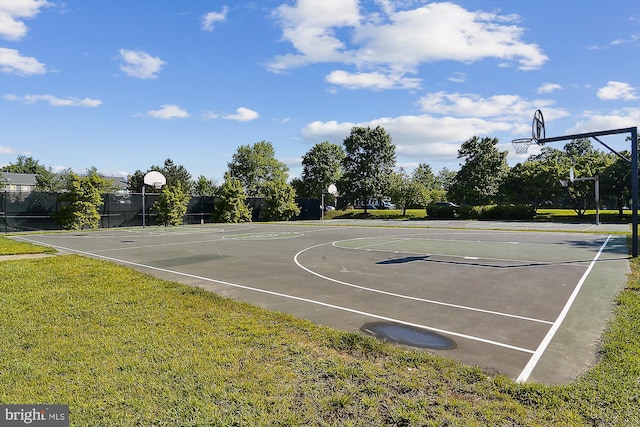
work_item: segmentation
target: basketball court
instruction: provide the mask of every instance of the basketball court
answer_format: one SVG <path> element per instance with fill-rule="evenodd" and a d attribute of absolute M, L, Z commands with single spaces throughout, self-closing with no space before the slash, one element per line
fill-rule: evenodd
<path fill-rule="evenodd" d="M 359 332 L 477 365 L 492 373 L 500 372 L 520 381 L 567 382 L 585 370 L 595 361 L 598 340 L 612 312 L 614 298 L 624 286 L 629 269 L 626 235 L 607 233 L 604 228 L 566 231 L 535 231 L 518 229 L 523 223 L 474 222 L 474 227 L 458 221 L 453 229 L 445 222 L 429 222 L 422 226 L 361 226 L 372 222 L 333 221 L 260 224 L 227 224 L 163 228 L 159 227 L 13 236 L 17 239 L 52 246 L 64 253 L 75 253 L 116 262 L 165 279 L 200 287 L 218 294 L 286 313 L 341 330 Z"/>

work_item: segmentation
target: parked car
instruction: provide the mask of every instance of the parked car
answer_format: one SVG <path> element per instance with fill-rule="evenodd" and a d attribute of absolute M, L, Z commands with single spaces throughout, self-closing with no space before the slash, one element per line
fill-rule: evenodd
<path fill-rule="evenodd" d="M 396 205 L 390 202 L 385 201 L 383 204 L 384 209 L 396 209 Z"/>
<path fill-rule="evenodd" d="M 335 207 L 333 206 L 328 205 L 326 206 L 325 207 L 325 211 L 331 211 L 335 210 Z"/>
<path fill-rule="evenodd" d="M 445 201 L 435 202 L 435 206 L 445 206 L 450 207 L 457 208 L 460 206 L 452 202 Z"/>

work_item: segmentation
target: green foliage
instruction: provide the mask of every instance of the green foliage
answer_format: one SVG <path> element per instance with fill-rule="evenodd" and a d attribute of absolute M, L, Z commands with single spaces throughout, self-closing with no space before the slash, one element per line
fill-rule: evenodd
<path fill-rule="evenodd" d="M 213 180 L 207 179 L 204 175 L 200 175 L 195 182 L 193 186 L 193 194 L 197 196 L 212 196 L 216 193 L 217 189 L 215 184 Z"/>
<path fill-rule="evenodd" d="M 289 169 L 286 165 L 275 158 L 275 151 L 273 146 L 270 142 L 262 141 L 254 144 L 253 146 L 247 145 L 240 146 L 237 150 L 228 166 L 230 174 L 241 182 L 247 197 L 265 197 L 265 187 L 268 182 L 281 180 L 286 181 Z"/>
<path fill-rule="evenodd" d="M 175 186 L 164 185 L 162 189 L 159 197 L 152 207 L 152 210 L 156 212 L 158 223 L 167 226 L 173 226 L 182 225 L 184 216 L 186 213 L 188 204 L 191 196 L 182 189 L 182 185 L 178 182 Z"/>
<path fill-rule="evenodd" d="M 442 206 L 430 205 L 426 207 L 426 213 L 428 218 L 433 219 L 451 219 L 460 217 L 459 210 L 460 212 L 460 207 L 448 206 Z"/>
<path fill-rule="evenodd" d="M 427 190 L 431 190 L 436 188 L 436 179 L 431 168 L 432 167 L 425 163 L 420 163 L 413 172 L 411 177 L 413 181 L 422 184 Z"/>
<path fill-rule="evenodd" d="M 33 174 L 37 174 L 42 172 L 46 172 L 46 168 L 44 166 L 40 165 L 38 160 L 36 160 L 32 157 L 28 157 L 24 155 L 19 155 L 17 158 L 15 163 L 10 163 L 0 169 L 0 171 L 10 173 Z"/>
<path fill-rule="evenodd" d="M 266 183 L 264 187 L 265 199 L 265 203 L 263 212 L 264 220 L 269 221 L 286 221 L 299 214 L 300 210 L 295 201 L 295 191 L 292 186 L 283 181 L 275 180 Z"/>
<path fill-rule="evenodd" d="M 64 229 L 75 230 L 80 230 L 86 227 L 92 229 L 98 228 L 100 221 L 100 215 L 98 210 L 104 203 L 102 195 L 109 186 L 108 182 L 93 169 L 88 171 L 88 175 L 81 177 L 71 172 L 66 190 L 67 192 L 62 194 L 59 199 L 62 203 L 60 213 L 57 217 Z"/>
<path fill-rule="evenodd" d="M 507 151 L 499 151 L 496 146 L 498 142 L 497 138 L 479 138 L 475 136 L 463 143 L 458 152 L 458 158 L 464 158 L 465 162 L 457 173 L 455 181 L 449 191 L 450 199 L 462 203 L 473 205 L 481 205 L 492 204 L 497 200 L 499 187 L 507 174 L 508 168 L 506 161 Z"/>
<path fill-rule="evenodd" d="M 529 204 L 534 212 L 547 201 L 552 200 L 562 191 L 559 181 L 560 177 L 560 166 L 555 162 L 536 160 L 531 160 L 523 163 L 519 163 L 510 170 L 501 185 L 500 189 L 500 193 L 503 200 L 514 203 Z"/>
<path fill-rule="evenodd" d="M 227 173 L 223 184 L 218 188 L 212 217 L 215 222 L 232 223 L 251 222 L 251 211 L 246 203 L 246 195 L 239 179 L 233 177 Z"/>
<path fill-rule="evenodd" d="M 402 215 L 405 215 L 407 207 L 424 207 L 430 203 L 430 193 L 424 183 L 408 176 L 402 169 L 399 173 L 393 173 L 391 176 L 387 194 L 393 201 L 398 208 L 402 210 Z"/>
<path fill-rule="evenodd" d="M 340 178 L 342 171 L 342 162 L 345 157 L 345 153 L 341 146 L 326 141 L 315 145 L 304 156 L 302 162 L 303 167 L 301 183 L 302 185 L 302 191 L 298 192 L 300 197 L 321 198 L 323 192 L 326 192 L 329 185 L 337 183 Z M 328 204 L 333 202 L 332 196 L 324 196 L 330 198 L 330 200 L 326 200 Z"/>
<path fill-rule="evenodd" d="M 367 200 L 383 196 L 388 187 L 388 181 L 395 165 L 396 158 L 395 147 L 389 134 L 382 127 L 378 126 L 374 129 L 359 127 L 353 127 L 349 136 L 344 140 L 345 154 L 343 161 L 343 174 L 339 187 L 347 200 L 354 202 L 358 200 L 366 204 Z"/>
<path fill-rule="evenodd" d="M 145 173 L 140 170 L 136 170 L 133 175 L 129 175 L 127 182 L 127 188 L 130 192 L 137 193 L 141 193 L 144 182 L 144 177 L 148 172 L 155 171 L 162 173 L 166 180 L 166 186 L 173 187 L 180 185 L 185 193 L 190 194 L 192 189 L 191 175 L 184 166 L 175 164 L 172 159 L 167 158 L 162 166 L 151 166 Z M 147 185 L 145 189 L 146 194 L 156 191 L 152 186 Z"/>
<path fill-rule="evenodd" d="M 192 176 L 183 165 L 176 165 L 172 159 L 168 158 L 165 161 L 162 167 L 152 166 L 149 170 L 156 170 L 162 173 L 166 179 L 166 185 L 169 187 L 175 187 L 180 186 L 185 193 L 190 194 L 192 185 Z"/>
<path fill-rule="evenodd" d="M 54 193 L 63 191 L 69 184 L 70 177 L 73 172 L 70 168 L 57 173 L 53 172 L 52 168 L 51 168 L 40 171 L 36 176 L 36 190 L 43 192 L 50 192 Z"/>

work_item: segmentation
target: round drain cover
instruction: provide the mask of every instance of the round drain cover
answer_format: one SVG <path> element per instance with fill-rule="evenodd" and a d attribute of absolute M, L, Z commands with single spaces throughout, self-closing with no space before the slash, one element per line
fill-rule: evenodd
<path fill-rule="evenodd" d="M 455 349 L 457 346 L 456 342 L 447 337 L 432 331 L 406 325 L 384 322 L 374 322 L 363 325 L 360 330 L 381 340 L 388 341 L 393 343 L 423 348 L 443 350 Z"/>

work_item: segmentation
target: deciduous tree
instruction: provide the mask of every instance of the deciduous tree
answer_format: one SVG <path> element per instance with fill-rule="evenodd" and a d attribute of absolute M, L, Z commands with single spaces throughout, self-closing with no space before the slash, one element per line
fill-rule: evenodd
<path fill-rule="evenodd" d="M 232 162 L 228 163 L 229 173 L 241 182 L 248 197 L 265 197 L 265 185 L 270 181 L 285 180 L 288 178 L 289 169 L 286 165 L 275 158 L 275 151 L 273 146 L 270 142 L 264 141 L 255 143 L 252 146 L 248 145 L 239 146 L 232 158 Z"/>
<path fill-rule="evenodd" d="M 302 185 L 303 191 L 301 197 L 321 198 L 323 192 L 326 192 L 329 185 L 337 183 L 342 173 L 342 162 L 345 156 L 345 153 L 341 146 L 325 141 L 315 145 L 304 156 L 302 162 L 303 168 L 302 175 Z"/>
<path fill-rule="evenodd" d="M 457 174 L 455 181 L 449 191 L 450 198 L 458 202 L 473 205 L 486 205 L 494 203 L 498 197 L 498 190 L 508 171 L 508 166 L 506 162 L 507 151 L 499 151 L 496 146 L 498 142 L 498 138 L 479 138 L 475 136 L 463 143 L 458 152 L 458 159 L 466 159 Z"/>
<path fill-rule="evenodd" d="M 378 126 L 373 129 L 369 127 L 353 127 L 349 136 L 344 140 L 345 154 L 343 161 L 343 174 L 339 187 L 346 198 L 351 201 L 362 201 L 365 206 L 365 214 L 367 200 L 383 196 L 387 186 L 396 161 L 395 148 L 390 135 L 382 127 Z"/>

